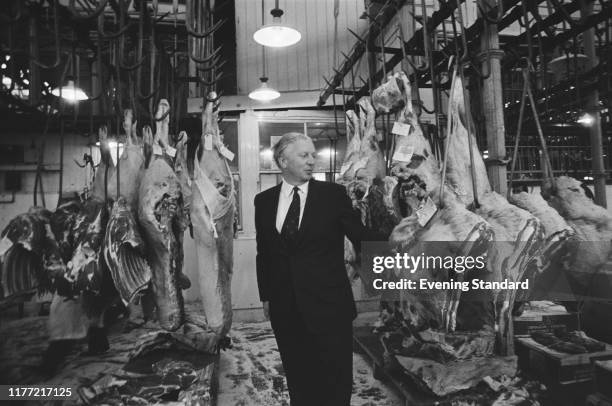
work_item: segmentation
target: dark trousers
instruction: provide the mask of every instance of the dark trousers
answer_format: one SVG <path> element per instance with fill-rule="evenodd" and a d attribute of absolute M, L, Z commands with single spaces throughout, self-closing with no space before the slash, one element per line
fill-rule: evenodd
<path fill-rule="evenodd" d="M 291 400 L 291 406 L 350 406 L 350 401 L 352 389 L 352 324 L 350 320 L 335 326 L 333 331 L 321 333 L 314 333 L 307 328 L 293 300 L 288 303 L 270 303 L 270 312 L 272 327 L 274 331 L 286 377 Z"/>

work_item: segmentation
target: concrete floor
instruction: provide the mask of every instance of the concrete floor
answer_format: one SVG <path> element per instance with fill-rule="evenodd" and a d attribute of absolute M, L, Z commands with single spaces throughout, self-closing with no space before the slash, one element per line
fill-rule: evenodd
<path fill-rule="evenodd" d="M 143 335 L 154 330 L 151 326 L 144 326 L 126 331 L 121 320 L 112 328 L 109 337 L 111 351 L 99 356 L 88 356 L 83 353 L 86 348 L 85 343 L 75 346 L 52 378 L 44 378 L 38 372 L 37 368 L 47 344 L 46 316 L 40 316 L 30 313 L 20 319 L 10 312 L 2 315 L 0 330 L 0 384 L 29 384 L 68 385 L 74 388 L 91 387 L 111 377 L 123 379 L 130 375 L 123 369 L 128 361 L 128 356 Z M 221 353 L 219 362 L 218 405 L 261 406 L 289 405 L 289 400 L 279 355 L 269 322 L 251 323 L 235 323 L 230 333 L 233 347 Z M 354 353 L 354 381 L 352 405 L 357 406 L 375 405 L 386 406 L 402 405 L 400 400 L 393 390 L 372 378 L 372 370 L 361 355 Z M 369 322 L 375 314 L 364 314 L 357 320 L 361 323 Z M 82 404 L 79 399 L 63 404 Z M 177 402 L 165 402 L 164 404 L 182 404 Z"/>

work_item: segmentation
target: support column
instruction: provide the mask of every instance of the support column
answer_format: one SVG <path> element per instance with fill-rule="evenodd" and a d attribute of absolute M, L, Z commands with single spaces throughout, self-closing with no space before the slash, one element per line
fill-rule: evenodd
<path fill-rule="evenodd" d="M 482 104 L 484 112 L 488 154 L 487 165 L 488 176 L 492 189 L 502 195 L 506 195 L 507 187 L 507 167 L 503 161 L 506 157 L 504 113 L 501 68 L 501 60 L 504 54 L 499 48 L 499 39 L 497 25 L 484 20 L 484 31 L 481 37 L 481 71 L 486 74 L 487 65 L 486 58 L 490 59 L 490 76 L 483 81 L 483 87 Z M 493 8 L 496 2 L 488 0 Z"/>
<path fill-rule="evenodd" d="M 601 123 L 601 117 L 599 109 L 599 91 L 595 88 L 587 95 L 585 109 L 587 113 L 593 116 L 594 120 L 589 130 L 591 145 L 592 166 L 594 181 L 595 197 L 595 201 L 599 206 L 607 207 L 606 194 L 606 175 L 603 158 L 603 153 Z M 588 56 L 585 68 L 587 72 L 599 63 L 595 49 L 594 28 L 586 30 L 583 34 L 583 41 L 585 53 Z M 593 8 L 593 0 L 581 0 L 581 15 L 583 19 L 592 14 Z"/>
<path fill-rule="evenodd" d="M 41 85 L 39 71 L 39 67 L 34 62 L 34 60 L 39 60 L 38 38 L 37 33 L 38 33 L 37 22 L 38 24 L 36 13 L 30 11 L 28 19 L 29 28 L 28 32 L 29 38 L 29 54 L 30 58 L 29 67 L 29 99 L 30 105 L 34 106 L 37 105 L 40 100 L 41 89 Z M 14 60 L 12 63 L 16 63 Z M 11 79 L 15 81 L 15 78 Z"/>

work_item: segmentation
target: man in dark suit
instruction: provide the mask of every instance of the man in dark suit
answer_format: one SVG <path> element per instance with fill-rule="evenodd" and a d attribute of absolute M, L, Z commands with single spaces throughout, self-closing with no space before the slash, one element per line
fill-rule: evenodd
<path fill-rule="evenodd" d="M 282 173 L 282 183 L 257 195 L 255 199 L 255 218 L 257 238 L 257 275 L 260 298 L 266 317 L 270 319 L 278 345 L 289 388 L 292 406 L 309 405 L 350 405 L 352 386 L 352 321 L 356 316 L 355 304 L 344 264 L 344 238 L 345 234 L 356 246 L 371 236 L 354 211 L 345 190 L 341 185 L 311 179 L 315 161 L 315 149 L 311 139 L 300 133 L 287 133 L 274 145 L 274 158 Z"/>

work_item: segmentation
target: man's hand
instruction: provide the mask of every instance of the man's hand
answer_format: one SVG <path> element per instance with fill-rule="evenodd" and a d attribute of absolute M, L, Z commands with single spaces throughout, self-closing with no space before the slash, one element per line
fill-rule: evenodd
<path fill-rule="evenodd" d="M 269 301 L 264 301 L 263 303 L 262 301 L 264 316 L 266 320 L 270 320 L 269 307 Z"/>

